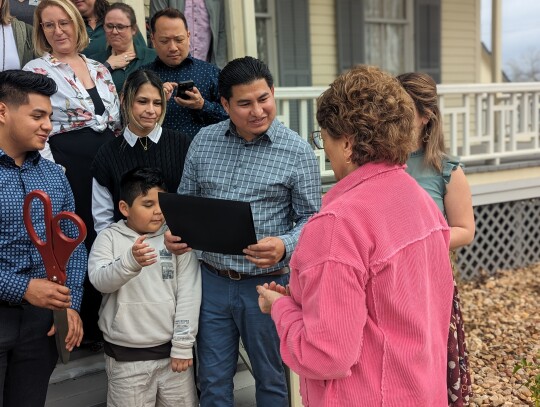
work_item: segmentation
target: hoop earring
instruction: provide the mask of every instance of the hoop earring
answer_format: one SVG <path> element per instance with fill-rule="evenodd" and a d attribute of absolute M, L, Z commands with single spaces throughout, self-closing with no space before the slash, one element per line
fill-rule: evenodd
<path fill-rule="evenodd" d="M 428 132 L 426 132 L 422 138 L 422 140 L 425 144 L 426 143 L 429 141 L 431 134 Z"/>

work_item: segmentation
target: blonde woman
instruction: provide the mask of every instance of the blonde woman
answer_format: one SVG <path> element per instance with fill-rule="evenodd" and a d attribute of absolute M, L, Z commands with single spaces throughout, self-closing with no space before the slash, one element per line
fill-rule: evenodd
<path fill-rule="evenodd" d="M 118 137 L 101 147 L 92 165 L 93 183 L 93 201 L 92 210 L 94 218 L 94 226 L 97 233 L 112 223 L 122 219 L 118 205 L 120 198 L 120 181 L 123 174 L 136 167 L 152 167 L 161 169 L 168 191 L 176 191 L 180 182 L 184 165 L 184 161 L 191 140 L 177 131 L 160 127 L 166 112 L 166 98 L 161 80 L 153 71 L 141 70 L 132 73 L 125 82 L 121 106 L 122 115 L 125 126 L 122 136 Z"/>

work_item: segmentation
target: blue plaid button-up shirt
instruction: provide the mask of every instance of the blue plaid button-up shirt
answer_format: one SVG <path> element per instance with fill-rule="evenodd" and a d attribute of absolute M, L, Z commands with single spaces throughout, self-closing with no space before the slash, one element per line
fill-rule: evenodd
<path fill-rule="evenodd" d="M 256 275 L 268 273 L 286 266 L 296 245 L 302 228 L 310 216 L 319 210 L 321 203 L 321 189 L 320 172 L 313 150 L 305 140 L 275 119 L 266 133 L 251 142 L 245 140 L 237 134 L 234 127 L 229 120 L 203 128 L 192 142 L 187 155 L 183 174 L 178 193 L 213 198 L 245 201 L 250 202 L 253 214 L 255 229 L 258 240 L 267 237 L 279 237 L 284 243 L 286 250 L 286 257 L 271 268 L 260 269 L 240 255 L 229 255 L 206 252 L 202 253 L 202 260 L 220 269 L 231 269 L 241 273 Z"/>
<path fill-rule="evenodd" d="M 64 174 L 58 165 L 41 157 L 37 151 L 28 153 L 26 159 L 21 167 L 17 166 L 12 158 L 0 149 L 0 300 L 15 303 L 21 302 L 31 278 L 46 278 L 46 272 L 41 256 L 29 238 L 23 220 L 23 204 L 26 194 L 34 190 L 43 190 L 50 196 L 53 210 L 53 216 L 62 211 L 75 211 L 75 206 L 72 191 Z M 66 284 L 71 290 L 72 308 L 79 311 L 83 293 L 83 283 L 87 267 L 87 256 L 85 246 L 81 243 L 72 255 L 67 266 L 67 279 Z M 42 205 L 37 203 L 32 206 L 32 220 L 36 233 L 45 240 L 45 225 Z M 64 226 L 62 222 L 62 229 L 67 236 L 76 236 L 77 229 L 70 221 Z"/>

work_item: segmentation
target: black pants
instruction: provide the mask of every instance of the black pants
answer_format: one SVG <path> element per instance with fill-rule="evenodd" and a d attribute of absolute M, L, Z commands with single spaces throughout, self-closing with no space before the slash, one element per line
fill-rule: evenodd
<path fill-rule="evenodd" d="M 114 138 L 114 134 L 108 129 L 101 133 L 95 131 L 90 128 L 84 128 L 63 133 L 57 134 L 48 140 L 56 163 L 60 164 L 66 168 L 66 175 L 74 195 L 76 212 L 86 224 L 87 230 L 87 236 L 85 240 L 85 245 L 89 253 L 96 235 L 91 211 L 92 195 L 92 181 L 91 166 L 97 152 L 102 145 Z M 91 284 L 86 275 L 84 283 L 84 294 L 81 306 L 80 315 L 84 325 L 84 339 L 91 342 L 102 340 L 102 334 L 97 324 L 98 320 L 98 312 L 101 302 L 102 296 Z"/>
<path fill-rule="evenodd" d="M 48 337 L 47 334 L 53 323 L 52 311 L 30 305 L 11 306 L 0 302 L 0 386 L 3 390 L 3 397 L 0 397 L 0 407 L 42 407 L 45 403 L 49 380 L 58 359 L 54 336 Z"/>

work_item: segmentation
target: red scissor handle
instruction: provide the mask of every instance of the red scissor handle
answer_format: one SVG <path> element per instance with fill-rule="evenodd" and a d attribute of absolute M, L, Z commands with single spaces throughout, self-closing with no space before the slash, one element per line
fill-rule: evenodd
<path fill-rule="evenodd" d="M 74 213 L 65 211 L 60 213 L 53 217 L 52 212 L 52 204 L 49 195 L 43 191 L 39 190 L 34 190 L 27 195 L 24 200 L 23 217 L 24 223 L 31 240 L 40 253 L 45 265 L 48 279 L 63 285 L 66 280 L 66 266 L 72 253 L 81 242 L 85 239 L 87 231 L 85 224 L 79 216 Z M 32 223 L 31 208 L 32 201 L 37 198 L 43 203 L 46 241 L 41 240 Z M 76 238 L 71 238 L 65 235 L 60 227 L 60 223 L 63 219 L 73 222 L 78 229 L 79 233 Z"/>
<path fill-rule="evenodd" d="M 42 249 L 46 247 L 48 244 L 52 245 L 52 231 L 51 227 L 52 223 L 52 204 L 49 195 L 40 190 L 34 190 L 27 194 L 24 201 L 23 212 L 23 218 L 25 226 L 32 242 L 38 249 L 43 257 Z M 42 202 L 43 206 L 46 236 L 46 241 L 41 240 L 39 236 L 35 231 L 31 214 L 31 207 L 32 201 L 37 198 Z M 43 260 L 46 261 L 45 257 Z"/>
<path fill-rule="evenodd" d="M 53 248 L 55 257 L 60 268 L 65 272 L 67 264 L 71 255 L 80 243 L 86 238 L 87 230 L 85 223 L 79 216 L 72 212 L 62 211 L 53 218 Z M 68 220 L 75 224 L 79 232 L 77 238 L 70 238 L 64 234 L 60 227 L 60 222 L 63 220 Z"/>

